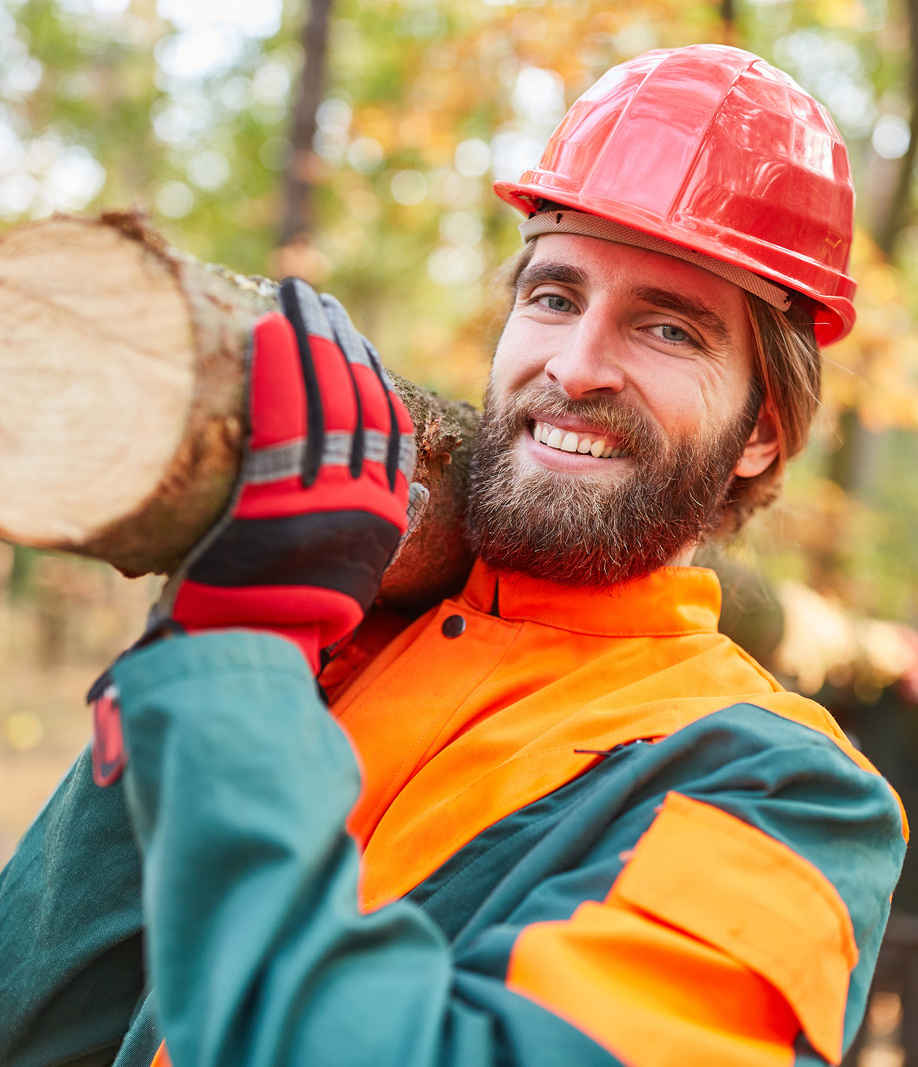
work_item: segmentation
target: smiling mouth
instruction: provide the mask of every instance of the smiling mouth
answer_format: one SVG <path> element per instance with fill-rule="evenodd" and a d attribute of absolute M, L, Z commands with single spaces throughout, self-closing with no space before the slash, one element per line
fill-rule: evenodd
<path fill-rule="evenodd" d="M 547 422 L 534 422 L 531 432 L 533 439 L 537 442 L 557 450 L 570 453 L 589 454 L 595 458 L 623 458 L 631 455 L 628 451 L 608 443 L 605 437 L 600 435 L 560 429 Z"/>

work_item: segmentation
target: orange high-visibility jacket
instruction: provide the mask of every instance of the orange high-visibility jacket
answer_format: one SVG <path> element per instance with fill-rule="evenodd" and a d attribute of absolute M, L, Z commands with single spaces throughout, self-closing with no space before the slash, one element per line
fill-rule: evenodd
<path fill-rule="evenodd" d="M 476 567 L 464 592 L 401 631 L 378 652 L 373 620 L 322 676 L 333 703 L 329 717 L 294 646 L 266 635 L 238 632 L 177 639 L 135 653 L 116 666 L 129 755 L 126 796 L 146 861 L 147 951 L 157 985 L 151 1002 L 176 1067 L 418 1065 L 769 1067 L 837 1062 L 860 1021 L 902 854 L 904 822 L 895 796 L 819 706 L 788 692 L 716 629 L 720 587 L 711 571 L 669 568 L 606 593 L 581 591 Z M 149 1067 L 130 1052 L 117 1067 Z"/>
<path fill-rule="evenodd" d="M 783 688 L 738 646 L 716 631 L 721 595 L 715 574 L 703 568 L 668 568 L 605 593 L 577 590 L 517 575 L 497 575 L 479 562 L 461 598 L 445 602 L 394 640 L 365 667 L 358 642 L 327 673 L 335 714 L 362 758 L 364 790 L 348 824 L 364 848 L 362 898 L 370 909 L 411 893 L 419 900 L 476 854 L 485 833 L 498 840 L 513 830 L 515 814 L 583 790 L 594 777 L 638 777 L 643 815 L 605 873 L 602 898 L 566 896 L 556 912 L 520 929 L 507 955 L 507 984 L 587 1032 L 629 1064 L 789 1063 L 790 1048 L 811 1047 L 833 1063 L 858 1026 L 892 885 L 874 886 L 871 918 L 857 931 L 871 863 L 860 866 L 843 779 L 866 783 L 898 829 L 885 843 L 896 854 L 903 845 L 895 797 L 822 707 Z M 791 824 L 802 816 L 803 781 L 811 782 L 814 823 L 793 831 L 778 814 L 786 804 Z M 609 813 L 611 823 L 633 820 L 634 793 L 623 787 Z M 836 768 L 822 783 L 823 756 Z M 352 682 L 345 673 L 348 657 L 358 665 Z"/>

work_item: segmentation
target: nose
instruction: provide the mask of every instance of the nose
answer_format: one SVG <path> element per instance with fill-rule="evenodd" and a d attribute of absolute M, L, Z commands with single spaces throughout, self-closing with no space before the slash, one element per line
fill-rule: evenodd
<path fill-rule="evenodd" d="M 577 400 L 596 393 L 619 393 L 625 388 L 626 378 L 619 356 L 620 338 L 616 338 L 607 317 L 596 314 L 591 316 L 589 309 L 579 320 L 568 336 L 562 349 L 550 358 L 545 365 L 546 376 L 572 399 Z"/>

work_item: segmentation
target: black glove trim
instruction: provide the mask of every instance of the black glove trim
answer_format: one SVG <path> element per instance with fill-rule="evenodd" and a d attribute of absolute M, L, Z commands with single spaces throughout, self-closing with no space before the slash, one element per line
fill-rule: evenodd
<path fill-rule="evenodd" d="M 227 588 L 258 587 L 305 587 L 333 589 L 350 596 L 366 611 L 375 597 L 381 577 L 401 538 L 398 528 L 383 518 L 361 511 L 309 513 L 270 519 L 236 519 L 209 547 L 207 553 L 191 565 L 185 578 L 209 586 Z"/>
<path fill-rule="evenodd" d="M 308 433 L 302 473 L 302 483 L 305 488 L 314 483 L 320 471 L 325 429 L 321 393 L 298 292 L 299 286 L 303 284 L 299 279 L 287 278 L 279 286 L 279 297 L 282 310 L 294 329 L 296 337 L 305 388 Z"/>

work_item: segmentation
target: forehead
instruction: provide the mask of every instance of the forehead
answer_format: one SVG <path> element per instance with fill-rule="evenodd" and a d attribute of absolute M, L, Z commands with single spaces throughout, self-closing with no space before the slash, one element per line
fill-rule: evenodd
<path fill-rule="evenodd" d="M 578 273 L 580 285 L 593 294 L 614 294 L 650 288 L 690 296 L 716 310 L 728 325 L 744 333 L 748 320 L 745 292 L 729 281 L 686 261 L 657 252 L 599 238 L 576 234 L 547 234 L 537 238 L 529 267 L 551 264 L 571 266 Z"/>

